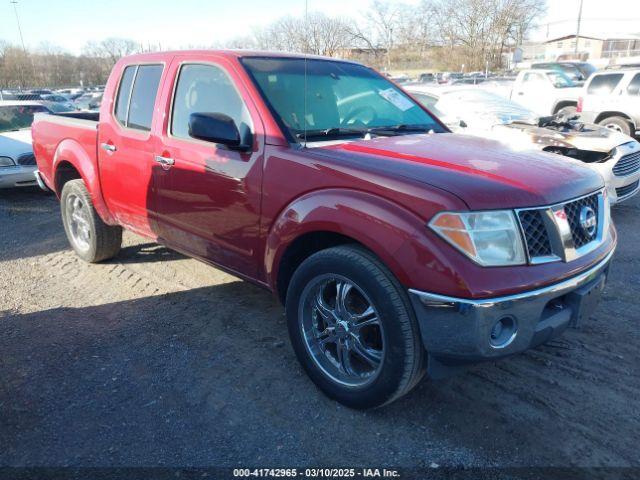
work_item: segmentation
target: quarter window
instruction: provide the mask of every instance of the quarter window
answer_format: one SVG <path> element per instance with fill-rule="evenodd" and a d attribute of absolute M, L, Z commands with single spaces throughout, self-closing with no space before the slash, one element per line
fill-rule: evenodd
<path fill-rule="evenodd" d="M 125 68 L 120 84 L 114 113 L 119 123 L 126 127 L 141 130 L 150 131 L 154 106 L 163 69 L 162 65 L 133 65 Z"/>
<path fill-rule="evenodd" d="M 604 74 L 593 77 L 587 91 L 588 94 L 601 95 L 605 95 L 609 94 L 613 91 L 620 81 L 624 74 Z"/>
<path fill-rule="evenodd" d="M 245 139 L 250 131 L 250 116 L 245 104 L 236 90 L 229 76 L 219 67 L 211 65 L 193 64 L 186 64 L 181 67 L 175 92 L 171 125 L 171 132 L 173 136 L 181 138 L 190 138 L 189 131 L 189 118 L 192 113 L 222 113 L 233 119 L 239 130 L 241 138 Z"/>

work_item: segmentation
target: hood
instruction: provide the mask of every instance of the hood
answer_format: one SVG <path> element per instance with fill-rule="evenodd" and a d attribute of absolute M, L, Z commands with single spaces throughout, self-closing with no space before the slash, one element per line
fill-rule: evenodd
<path fill-rule="evenodd" d="M 7 156 L 15 160 L 20 155 L 32 152 L 32 142 L 31 129 L 23 129 L 23 130 L 4 132 L 0 133 L 0 156 Z"/>
<path fill-rule="evenodd" d="M 494 127 L 494 131 L 499 131 L 509 136 L 503 140 L 508 142 L 511 137 L 515 139 L 520 135 L 512 136 L 516 132 L 521 132 L 526 138 L 529 143 L 533 142 L 541 148 L 548 146 L 562 147 L 606 153 L 625 143 L 632 142 L 633 139 L 619 132 L 592 124 L 573 123 L 573 127 L 560 130 L 539 127 L 531 124 L 517 122 L 506 125 L 501 125 Z M 578 129 L 582 126 L 582 130 Z"/>
<path fill-rule="evenodd" d="M 543 152 L 514 150 L 497 141 L 460 134 L 444 133 L 374 138 L 312 148 L 318 154 L 338 160 L 344 164 L 377 171 L 385 175 L 412 179 L 451 192 L 460 198 L 472 209 L 517 208 L 553 204 L 593 192 L 603 186 L 602 178 L 578 162 Z"/>

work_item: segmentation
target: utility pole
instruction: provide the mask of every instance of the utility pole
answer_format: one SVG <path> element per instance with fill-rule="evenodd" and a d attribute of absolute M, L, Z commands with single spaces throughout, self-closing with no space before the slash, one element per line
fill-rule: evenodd
<path fill-rule="evenodd" d="M 18 28 L 20 38 L 23 50 L 26 54 L 26 49 L 20 24 L 17 8 L 18 1 L 16 0 L 10 0 L 10 2 L 13 6 Z"/>
<path fill-rule="evenodd" d="M 580 31 L 582 13 L 583 5 L 583 0 L 580 0 L 579 13 L 578 11 L 577 26 L 576 35 L 575 48 L 574 55 L 577 60 L 578 54 L 578 46 Z"/>

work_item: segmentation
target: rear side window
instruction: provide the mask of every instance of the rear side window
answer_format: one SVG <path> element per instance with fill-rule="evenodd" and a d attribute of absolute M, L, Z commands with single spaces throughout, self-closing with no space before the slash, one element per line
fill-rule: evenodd
<path fill-rule="evenodd" d="M 130 100 L 127 126 L 131 128 L 149 131 L 151 127 L 153 112 L 159 84 L 162 73 L 162 65 L 141 65 L 138 69 L 134 82 Z"/>
<path fill-rule="evenodd" d="M 640 95 L 640 72 L 633 77 L 633 78 L 627 88 L 627 93 L 630 95 Z"/>
<path fill-rule="evenodd" d="M 131 93 L 131 89 L 135 75 L 137 66 L 127 66 L 125 69 L 121 80 L 116 103 L 115 114 L 116 117 L 121 124 L 126 125 L 127 115 L 127 110 Z"/>
<path fill-rule="evenodd" d="M 621 74 L 608 74 L 598 75 L 592 78 L 587 91 L 588 94 L 599 95 L 606 95 L 611 93 L 616 87 L 620 81 L 624 74 L 620 73 Z"/>
<path fill-rule="evenodd" d="M 133 65 L 125 68 L 120 84 L 114 113 L 118 121 L 124 126 L 135 129 L 146 131 L 150 131 L 155 102 L 163 69 L 163 65 Z"/>

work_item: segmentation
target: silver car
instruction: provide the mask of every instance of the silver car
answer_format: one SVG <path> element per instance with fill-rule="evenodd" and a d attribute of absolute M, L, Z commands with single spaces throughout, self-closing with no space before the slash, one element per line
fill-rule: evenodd
<path fill-rule="evenodd" d="M 640 191 L 640 143 L 622 133 L 592 124 L 588 124 L 559 115 L 547 117 L 540 117 L 524 106 L 478 87 L 438 87 L 408 86 L 407 91 L 440 118 L 452 131 L 495 139 L 507 144 L 512 148 L 525 150 L 534 149 L 562 155 L 582 164 L 598 172 L 604 178 L 610 202 L 614 204 L 630 198 Z"/>
<path fill-rule="evenodd" d="M 45 106 L 37 102 L 23 101 L 0 101 L 0 188 L 8 188 L 37 185 L 34 173 L 37 167 L 32 147 L 31 126 L 35 113 L 50 112 Z"/>

